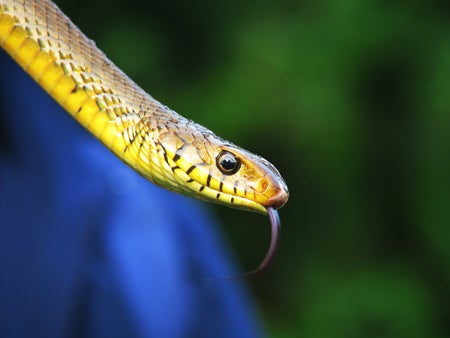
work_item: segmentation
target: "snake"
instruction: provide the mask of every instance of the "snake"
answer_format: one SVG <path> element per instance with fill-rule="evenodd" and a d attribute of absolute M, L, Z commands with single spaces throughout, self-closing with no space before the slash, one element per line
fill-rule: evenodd
<path fill-rule="evenodd" d="M 287 202 L 289 195 L 287 185 L 277 169 L 268 161 L 216 135 L 208 129 L 180 115 L 148 94 L 115 65 L 96 45 L 94 41 L 86 37 L 79 29 L 51 0 L 0 0 L 0 46 L 55 100 L 76 120 L 125 163 L 151 182 L 172 191 L 202 200 L 268 215 L 271 223 L 271 241 L 266 255 L 258 267 L 250 273 L 263 272 L 271 263 L 276 251 L 281 224 L 277 210 Z"/>

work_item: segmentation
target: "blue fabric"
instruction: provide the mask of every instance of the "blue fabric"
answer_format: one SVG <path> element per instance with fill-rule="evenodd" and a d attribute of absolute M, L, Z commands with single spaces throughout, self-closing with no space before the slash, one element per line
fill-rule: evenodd
<path fill-rule="evenodd" d="M 4 53 L 0 52 L 0 312 L 0 338 L 105 337 L 196 337 L 261 337 L 261 331 L 247 293 L 240 280 L 207 280 L 208 277 L 221 277 L 236 273 L 217 230 L 217 226 L 199 203 L 150 184 L 126 166 L 83 129 L 46 94 Z"/>

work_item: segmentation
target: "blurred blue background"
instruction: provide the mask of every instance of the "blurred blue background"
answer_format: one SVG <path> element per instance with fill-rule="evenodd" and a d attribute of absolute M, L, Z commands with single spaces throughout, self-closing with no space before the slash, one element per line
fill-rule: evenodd
<path fill-rule="evenodd" d="M 266 275 L 249 280 L 262 317 L 271 337 L 448 337 L 450 333 L 450 103 L 450 7 L 447 1 L 435 0 L 390 1 L 272 0 L 250 1 L 175 1 L 62 0 L 57 2 L 72 19 L 113 61 L 152 95 L 178 112 L 213 130 L 221 136 L 264 156 L 277 166 L 287 181 L 291 194 L 290 202 L 280 211 L 283 227 L 280 251 L 273 267 Z M 253 214 L 210 206 L 219 219 L 244 269 L 250 270 L 260 262 L 269 241 L 268 220 Z"/>

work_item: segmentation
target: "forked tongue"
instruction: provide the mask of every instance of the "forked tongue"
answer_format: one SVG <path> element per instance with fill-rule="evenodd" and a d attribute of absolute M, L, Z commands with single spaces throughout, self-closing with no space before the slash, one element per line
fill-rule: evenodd
<path fill-rule="evenodd" d="M 281 224 L 278 212 L 275 208 L 271 207 L 267 207 L 267 210 L 269 217 L 271 225 L 271 241 L 267 252 L 264 258 L 257 268 L 251 271 L 242 274 L 222 277 L 216 278 L 206 278 L 206 280 L 217 280 L 232 279 L 253 276 L 257 275 L 261 273 L 270 267 L 275 257 L 278 245 L 280 231 L 281 229 Z"/>
<path fill-rule="evenodd" d="M 256 275 L 264 271 L 269 268 L 273 261 L 275 257 L 278 245 L 280 231 L 281 229 L 281 224 L 279 216 L 278 211 L 272 207 L 267 207 L 267 209 L 271 224 L 271 240 L 269 248 L 263 260 L 257 268 L 241 276 L 245 276 Z"/>

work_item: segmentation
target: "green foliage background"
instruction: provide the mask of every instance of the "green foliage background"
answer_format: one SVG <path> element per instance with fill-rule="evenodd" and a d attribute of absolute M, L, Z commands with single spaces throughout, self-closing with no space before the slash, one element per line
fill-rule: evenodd
<path fill-rule="evenodd" d="M 449 337 L 450 328 L 450 4 L 444 0 L 378 1 L 362 0 L 244 1 L 234 0 L 214 2 L 204 0 L 182 1 L 61 0 L 58 4 L 87 35 L 94 39 L 113 61 L 156 98 L 182 114 L 206 126 L 222 136 L 267 158 L 279 168 L 290 188 L 291 200 L 280 212 L 283 223 L 282 243 L 274 267 L 262 277 L 249 280 L 263 320 L 271 337 L 335 338 L 344 337 Z M 244 270 L 252 270 L 264 255 L 269 239 L 268 218 L 223 208 L 215 208 Z"/>

